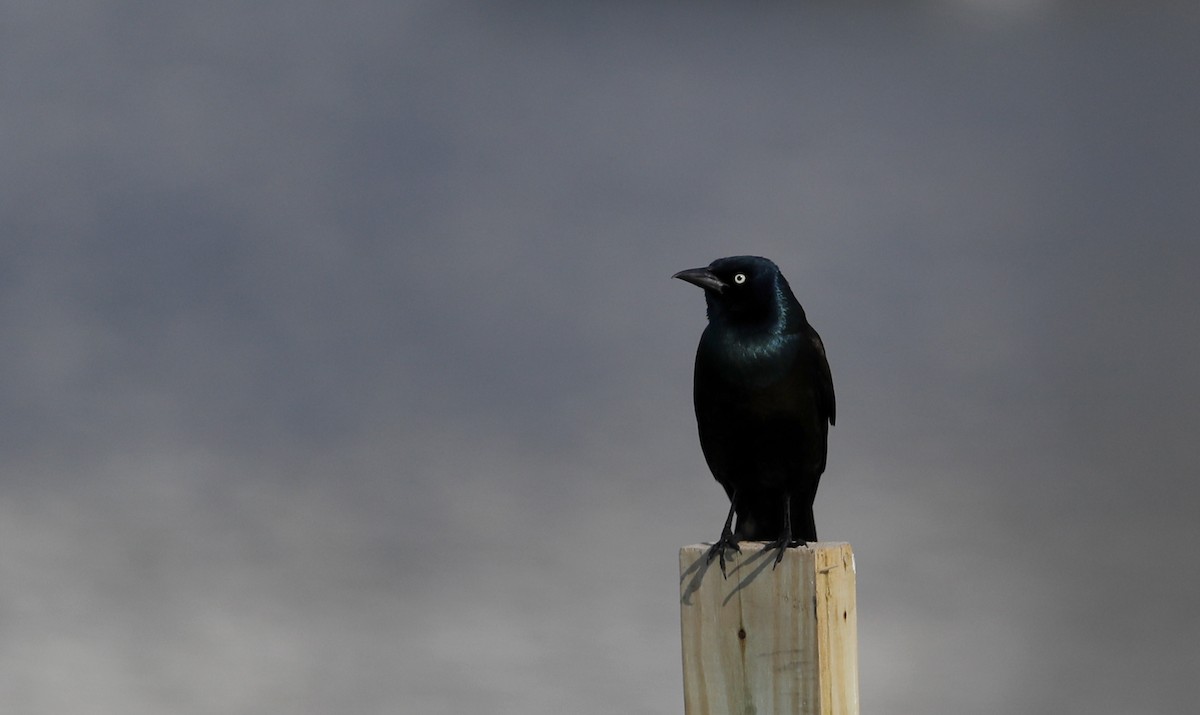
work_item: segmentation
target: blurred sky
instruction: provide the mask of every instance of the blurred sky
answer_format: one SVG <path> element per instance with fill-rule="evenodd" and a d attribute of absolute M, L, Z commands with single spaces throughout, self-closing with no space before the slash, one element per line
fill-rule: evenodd
<path fill-rule="evenodd" d="M 0 699 L 17 714 L 681 713 L 676 549 L 717 537 L 728 502 L 702 463 L 691 410 L 691 362 L 704 319 L 701 293 L 669 276 L 728 254 L 764 254 L 780 264 L 828 347 L 840 408 L 816 515 L 822 538 L 852 542 L 857 554 L 863 712 L 1135 715 L 1188 712 L 1200 698 L 1200 532 L 1197 434 L 1200 430 L 1200 13 L 1192 3 L 1074 3 L 1037 0 L 868 3 L 199 2 L 15 1 L 0 24 L 0 325 Z"/>

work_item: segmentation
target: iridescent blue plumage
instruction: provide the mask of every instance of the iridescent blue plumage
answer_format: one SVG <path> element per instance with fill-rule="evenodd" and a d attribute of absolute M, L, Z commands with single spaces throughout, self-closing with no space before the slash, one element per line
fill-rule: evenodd
<path fill-rule="evenodd" d="M 740 540 L 771 540 L 780 551 L 793 543 L 817 540 L 811 506 L 826 462 L 828 428 L 837 418 L 831 375 L 822 342 L 777 266 L 764 257 L 738 256 L 720 259 L 704 268 L 683 271 L 675 276 L 704 288 L 709 322 L 701 338 L 695 364 L 694 400 L 701 446 L 710 469 L 729 497 L 732 505 L 721 538 L 710 553 L 721 557 Z"/>

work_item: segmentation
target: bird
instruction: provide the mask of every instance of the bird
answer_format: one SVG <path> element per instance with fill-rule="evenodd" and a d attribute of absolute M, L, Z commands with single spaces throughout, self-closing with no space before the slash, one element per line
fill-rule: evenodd
<path fill-rule="evenodd" d="M 707 563 L 718 557 L 724 575 L 726 551 L 740 552 L 739 541 L 769 541 L 767 549 L 776 548 L 775 567 L 788 547 L 817 541 L 813 504 L 821 476 L 826 469 L 829 428 L 836 422 L 836 404 L 831 372 L 822 339 L 810 323 L 784 275 L 773 261 L 759 256 L 733 256 L 715 260 L 706 267 L 683 270 L 672 276 L 704 289 L 708 323 L 701 336 L 695 357 L 693 397 L 700 444 L 708 467 L 731 501 L 720 539 L 707 551 Z"/>

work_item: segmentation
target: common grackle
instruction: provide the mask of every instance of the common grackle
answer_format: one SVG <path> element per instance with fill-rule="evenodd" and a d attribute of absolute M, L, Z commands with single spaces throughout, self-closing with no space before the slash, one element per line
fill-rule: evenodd
<path fill-rule="evenodd" d="M 694 402 L 700 441 L 708 466 L 732 502 L 720 539 L 708 550 L 708 562 L 718 555 L 724 574 L 726 548 L 739 552 L 738 541 L 771 541 L 768 547 L 777 549 L 775 565 L 789 546 L 817 540 L 812 508 L 820 478 L 826 466 L 828 428 L 835 422 L 835 395 L 824 346 L 776 264 L 762 257 L 736 256 L 716 260 L 706 267 L 682 271 L 672 276 L 704 288 L 709 322 L 701 337 L 695 361 Z M 736 512 L 736 528 L 730 529 Z"/>

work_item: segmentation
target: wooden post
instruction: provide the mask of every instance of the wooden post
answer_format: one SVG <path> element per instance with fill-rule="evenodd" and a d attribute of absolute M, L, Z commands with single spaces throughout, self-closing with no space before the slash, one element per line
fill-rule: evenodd
<path fill-rule="evenodd" d="M 742 542 L 740 554 L 730 553 L 726 558 L 728 577 L 723 577 L 717 561 L 706 563 L 707 545 L 691 545 L 680 550 L 680 579 L 685 715 L 859 715 L 858 690 L 855 573 L 854 556 L 849 543 L 818 543 L 787 550 L 777 568 L 772 569 L 776 552 L 756 542 Z"/>

